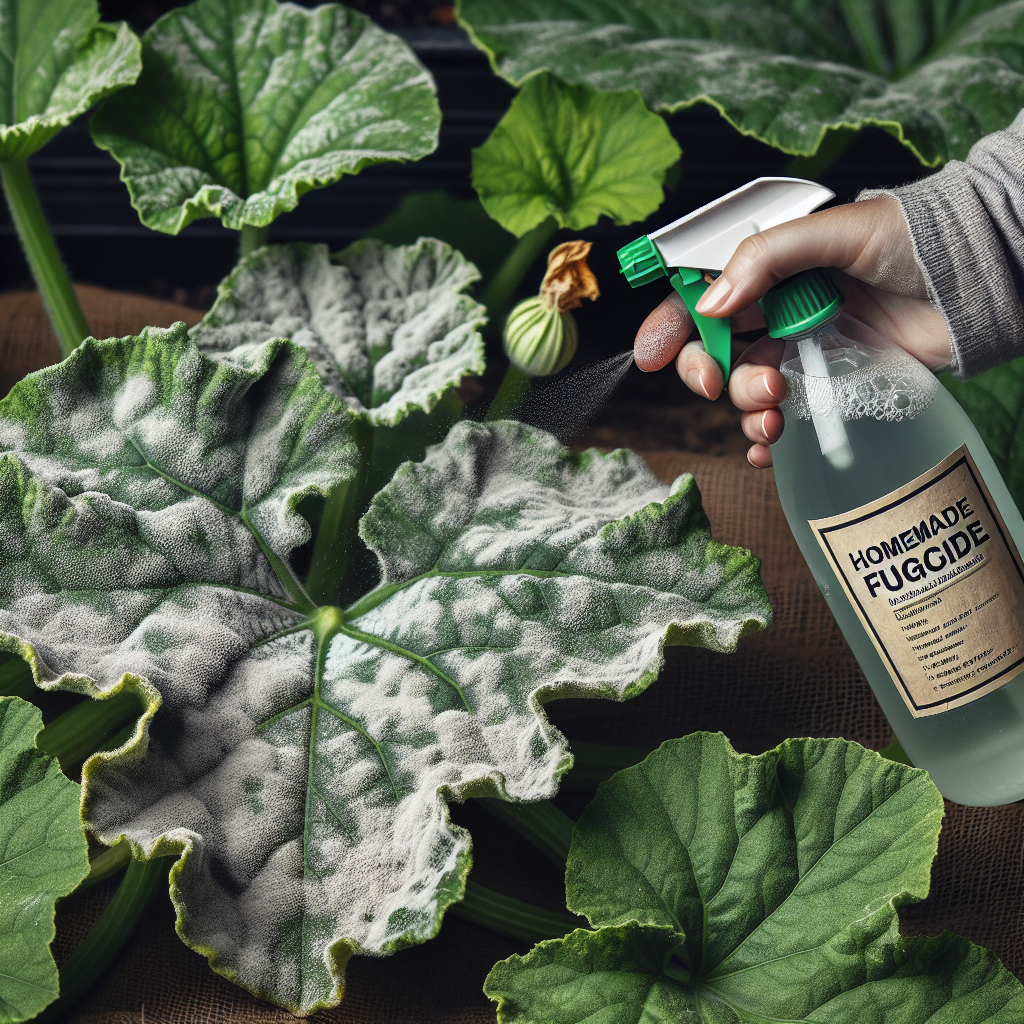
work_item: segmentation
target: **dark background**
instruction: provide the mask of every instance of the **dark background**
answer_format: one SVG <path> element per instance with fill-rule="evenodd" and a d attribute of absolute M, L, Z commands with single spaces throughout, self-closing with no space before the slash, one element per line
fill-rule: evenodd
<path fill-rule="evenodd" d="M 378 165 L 304 197 L 296 210 L 277 219 L 271 229 L 271 241 L 308 240 L 344 248 L 393 211 L 406 192 L 441 189 L 462 200 L 475 197 L 469 179 L 471 149 L 482 144 L 513 98 L 514 90 L 490 71 L 487 61 L 453 22 L 452 4 L 430 0 L 353 0 L 352 4 L 404 38 L 436 78 L 443 115 L 439 148 L 418 163 Z M 213 302 L 216 283 L 229 272 L 237 257 L 238 236 L 211 218 L 192 223 L 177 238 L 150 231 L 139 223 L 112 157 L 91 145 L 87 116 L 66 129 L 29 161 L 41 200 L 74 281 L 138 292 L 206 309 Z M 684 151 L 677 182 L 664 204 L 648 222 L 618 229 L 606 219 L 580 235 L 595 241 L 591 262 L 603 291 L 603 300 L 576 311 L 581 341 L 581 362 L 626 349 L 645 315 L 668 291 L 659 284 L 633 293 L 619 276 L 615 253 L 621 245 L 676 218 L 755 177 L 783 173 L 790 157 L 735 131 L 712 107 L 700 104 L 670 117 L 667 122 Z M 880 129 L 866 129 L 822 178 L 837 194 L 837 202 L 851 201 L 862 188 L 904 183 L 927 172 L 905 147 Z M 618 402 L 665 404 L 682 400 L 681 385 L 667 374 L 645 375 L 633 370 L 626 378 Z M 5 208 L 0 221 L 0 291 L 33 287 Z M 175 3 L 108 0 L 99 4 L 105 20 L 126 19 L 139 34 Z M 544 267 L 540 262 L 523 284 L 524 295 L 535 291 Z M 500 375 L 500 360 L 490 360 Z"/>

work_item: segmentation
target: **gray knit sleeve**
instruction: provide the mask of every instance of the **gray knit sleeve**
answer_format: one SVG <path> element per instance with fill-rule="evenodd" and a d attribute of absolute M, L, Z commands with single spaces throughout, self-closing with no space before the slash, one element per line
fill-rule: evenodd
<path fill-rule="evenodd" d="M 1009 127 L 980 139 L 972 148 L 966 161 L 950 161 L 941 171 L 903 187 L 861 192 L 857 201 L 887 194 L 897 199 L 909 226 L 918 263 L 923 273 L 929 298 L 944 315 L 952 341 L 952 363 L 956 376 L 967 377 L 1024 353 L 1024 110 Z"/>

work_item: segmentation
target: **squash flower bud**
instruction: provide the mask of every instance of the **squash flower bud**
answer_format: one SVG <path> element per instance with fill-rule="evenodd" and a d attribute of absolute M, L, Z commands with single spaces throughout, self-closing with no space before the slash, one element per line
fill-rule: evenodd
<path fill-rule="evenodd" d="M 570 310 L 581 305 L 583 298 L 596 299 L 600 295 L 596 279 L 585 261 L 593 243 L 577 240 L 560 244 L 549 253 L 547 270 L 538 295 L 522 302 L 513 309 L 506 322 L 504 332 L 504 348 L 511 362 L 522 372 L 531 376 L 545 376 L 557 373 L 566 367 L 574 356 L 577 348 L 577 328 Z"/>

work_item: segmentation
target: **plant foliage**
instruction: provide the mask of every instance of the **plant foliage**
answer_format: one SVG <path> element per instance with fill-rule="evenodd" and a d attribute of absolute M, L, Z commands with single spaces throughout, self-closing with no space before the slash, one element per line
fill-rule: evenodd
<path fill-rule="evenodd" d="M 41 753 L 34 745 L 43 720 L 37 708 L 16 697 L 0 697 L 0 1024 L 12 1024 L 32 1018 L 58 997 L 58 972 L 49 948 L 55 933 L 54 912 L 57 899 L 69 894 L 89 872 L 88 847 L 79 822 L 80 787 L 63 776 L 56 758 Z"/>
<path fill-rule="evenodd" d="M 943 800 L 927 775 L 843 740 L 790 739 L 762 756 L 737 755 L 721 734 L 697 734 L 665 744 L 639 765 L 620 772 L 604 784 L 575 827 L 567 872 L 567 903 L 593 925 L 494 966 L 484 990 L 498 1002 L 501 1024 L 579 1024 L 590 1022 L 692 1021 L 696 1024 L 784 1021 L 794 1024 L 931 1024 L 940 1020 L 968 1024 L 1012 1024 L 1024 1016 L 1024 988 L 989 952 L 948 933 L 936 938 L 901 938 L 897 907 L 926 897 L 943 813 Z"/>
<path fill-rule="evenodd" d="M 219 288 L 216 304 L 192 333 L 201 349 L 220 358 L 244 364 L 258 347 L 273 338 L 289 338 L 306 350 L 328 389 L 356 411 L 366 411 L 373 424 L 395 425 L 412 411 L 432 412 L 444 394 L 468 375 L 484 372 L 484 345 L 478 328 L 487 320 L 484 308 L 464 293 L 480 277 L 475 267 L 446 243 L 422 238 L 415 245 L 394 247 L 367 239 L 330 258 L 326 246 L 302 244 L 266 247 L 243 259 Z"/>
<path fill-rule="evenodd" d="M 210 360 L 179 326 L 107 342 L 88 340 L 65 362 L 24 379 L 0 405 L 0 646 L 27 659 L 39 685 L 98 695 L 120 689 L 136 690 L 148 704 L 142 726 L 121 750 L 92 758 L 83 769 L 85 823 L 109 844 L 126 835 L 138 856 L 181 855 L 170 876 L 180 935 L 219 971 L 260 996 L 305 1014 L 338 1002 L 351 953 L 385 954 L 435 935 L 446 907 L 461 898 L 470 864 L 470 837 L 450 824 L 445 801 L 481 794 L 522 801 L 548 798 L 572 762 L 563 739 L 544 717 L 541 705 L 559 696 L 630 697 L 656 678 L 665 643 L 692 643 L 726 651 L 770 616 L 755 557 L 713 542 L 692 476 L 667 489 L 632 453 L 572 455 L 548 435 L 516 423 L 462 423 L 420 464 L 407 463 L 372 501 L 360 534 L 381 564 L 382 584 L 347 609 L 314 606 L 288 560 L 311 536 L 298 504 L 311 494 L 326 494 L 359 472 L 353 413 L 326 391 L 303 349 L 281 338 L 259 346 L 243 364 Z"/>
<path fill-rule="evenodd" d="M 93 140 L 116 157 L 142 223 L 157 230 L 176 233 L 197 217 L 218 216 L 227 228 L 269 225 L 281 212 L 293 209 L 302 195 L 381 161 L 419 159 L 436 148 L 440 118 L 433 81 L 406 44 L 347 7 L 329 3 L 310 10 L 273 0 L 199 0 L 188 7 L 172 10 L 153 25 L 143 38 L 143 71 L 136 86 L 105 103 L 92 120 Z"/>
<path fill-rule="evenodd" d="M 994 459 L 1018 507 L 1024 512 L 1024 356 L 977 375 L 965 382 L 945 373 L 940 379 L 972 419 Z"/>
<path fill-rule="evenodd" d="M 543 74 L 529 79 L 482 147 L 473 151 L 472 181 L 487 212 L 505 228 L 519 237 L 551 216 L 559 226 L 578 230 L 594 225 L 603 213 L 620 225 L 644 219 L 658 208 L 664 199 L 663 186 L 667 169 L 679 160 L 681 152 L 662 118 L 649 112 L 636 90 L 606 94 L 585 86 L 569 86 L 550 75 Z"/>
<path fill-rule="evenodd" d="M 141 72 L 140 42 L 126 24 L 100 24 L 97 0 L 0 0 L 0 160 L 25 159 L 101 98 L 135 81 Z"/>
<path fill-rule="evenodd" d="M 736 128 L 787 153 L 813 155 L 827 130 L 877 125 L 895 135 L 927 166 L 965 156 L 973 142 L 1010 123 L 1024 104 L 1024 3 L 993 0 L 728 0 L 714 4 L 686 0 L 457 0 L 457 16 L 500 74 L 517 85 L 543 68 L 572 83 L 586 83 L 601 89 L 638 88 L 653 110 L 671 111 L 700 102 L 710 103 Z"/>

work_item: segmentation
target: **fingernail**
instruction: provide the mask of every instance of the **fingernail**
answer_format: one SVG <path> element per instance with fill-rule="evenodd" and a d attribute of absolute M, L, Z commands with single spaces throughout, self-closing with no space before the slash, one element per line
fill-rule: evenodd
<path fill-rule="evenodd" d="M 766 424 L 767 410 L 762 413 L 762 417 L 761 424 L 762 434 L 767 438 Z"/>
<path fill-rule="evenodd" d="M 769 376 L 766 372 L 762 377 L 763 386 L 770 397 L 778 399 L 779 395 L 772 389 Z"/>
<path fill-rule="evenodd" d="M 705 381 L 703 371 L 699 375 L 699 382 L 700 388 L 706 398 L 711 399 L 710 391 Z"/>
<path fill-rule="evenodd" d="M 732 289 L 731 283 L 723 277 L 718 278 L 705 292 L 695 307 L 698 312 L 704 315 L 712 313 L 725 303 Z"/>

